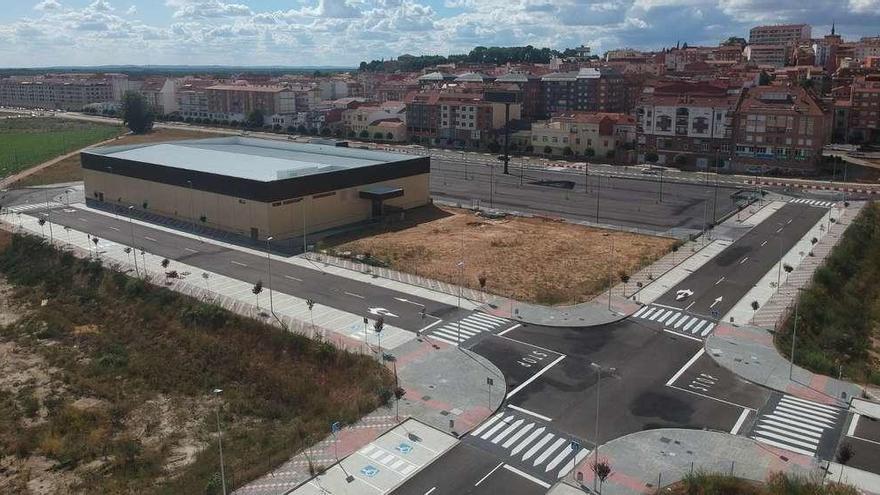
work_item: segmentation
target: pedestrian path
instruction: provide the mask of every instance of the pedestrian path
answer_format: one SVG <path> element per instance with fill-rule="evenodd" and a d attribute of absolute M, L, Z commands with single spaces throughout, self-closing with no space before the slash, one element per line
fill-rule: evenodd
<path fill-rule="evenodd" d="M 634 313 L 631 317 L 648 322 L 652 322 L 663 326 L 664 330 L 700 339 L 705 339 L 711 334 L 715 327 L 715 322 L 704 317 L 688 314 L 686 311 L 675 308 L 654 304 L 650 304 L 643 307 Z"/>
<path fill-rule="evenodd" d="M 567 434 L 561 433 L 550 427 L 548 423 L 508 407 L 488 419 L 481 425 L 470 433 L 465 440 L 485 449 L 498 453 L 506 458 L 506 462 L 535 476 L 551 483 L 567 474 L 591 452 L 584 447 L 584 442 Z"/>
<path fill-rule="evenodd" d="M 826 208 L 830 208 L 834 206 L 836 202 L 832 201 L 814 200 L 803 198 L 799 198 L 790 200 L 789 202 L 795 204 L 799 204 L 817 207 Z"/>
<path fill-rule="evenodd" d="M 846 415 L 842 409 L 788 395 L 774 394 L 764 412 L 758 416 L 750 436 L 759 442 L 801 454 L 822 458 L 826 449 L 832 452 Z"/>
<path fill-rule="evenodd" d="M 466 317 L 456 321 L 450 322 L 438 327 L 429 329 L 426 333 L 428 336 L 454 346 L 460 345 L 472 338 L 484 333 L 493 333 L 504 328 L 508 328 L 514 323 L 509 320 L 479 312 L 474 312 Z"/>

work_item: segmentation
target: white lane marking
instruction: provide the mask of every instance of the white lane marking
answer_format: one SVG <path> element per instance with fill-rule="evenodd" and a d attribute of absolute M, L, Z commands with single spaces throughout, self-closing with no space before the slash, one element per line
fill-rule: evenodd
<path fill-rule="evenodd" d="M 717 285 L 716 286 L 722 282 L 726 278 L 723 276 L 713 285 Z"/>
<path fill-rule="evenodd" d="M 499 412 L 495 415 L 486 421 L 476 429 L 469 434 L 473 436 L 476 436 L 486 428 L 502 417 L 504 414 Z"/>
<path fill-rule="evenodd" d="M 748 257 L 744 257 L 740 262 L 739 264 L 741 264 L 745 263 L 748 259 Z"/>
<path fill-rule="evenodd" d="M 558 473 L 557 479 L 561 478 L 564 476 L 581 462 L 591 451 L 583 448 L 575 455 L 573 462 L 571 463 L 572 467 L 568 467 L 568 463 L 566 463 L 562 469 Z"/>
<path fill-rule="evenodd" d="M 706 320 L 700 320 L 700 322 L 693 328 L 692 332 L 693 334 L 697 334 L 699 331 L 707 322 Z"/>
<path fill-rule="evenodd" d="M 820 433 L 804 430 L 797 429 L 789 425 L 778 425 L 771 421 L 761 420 L 758 424 L 757 428 L 762 428 L 782 434 L 789 435 L 809 442 L 818 443 L 821 438 L 822 434 Z"/>
<path fill-rule="evenodd" d="M 88 223 L 88 220 L 84 218 L 80 217 L 78 217 L 78 221 L 79 219 L 80 221 Z"/>
<path fill-rule="evenodd" d="M 502 336 L 511 331 L 521 326 L 521 324 L 515 324 L 509 328 L 498 333 L 497 335 Z"/>
<path fill-rule="evenodd" d="M 698 320 L 696 317 L 692 317 L 688 322 L 682 329 L 683 332 L 688 331 L 689 328 Z"/>
<path fill-rule="evenodd" d="M 560 355 L 558 358 L 543 368 L 534 375 L 507 394 L 506 398 L 509 400 L 510 398 L 543 374 L 558 363 L 565 358 L 565 355 Z"/>
<path fill-rule="evenodd" d="M 829 412 L 825 410 L 817 408 L 813 406 L 802 405 L 790 400 L 786 400 L 786 397 L 783 397 L 780 401 L 780 405 L 784 404 L 794 408 L 809 412 L 809 413 L 814 414 L 825 417 L 833 421 L 839 416 L 836 412 Z"/>
<path fill-rule="evenodd" d="M 302 279 L 297 278 L 289 275 L 284 275 L 284 277 L 295 281 L 302 282 Z"/>
<path fill-rule="evenodd" d="M 504 463 L 502 462 L 494 468 L 488 473 L 478 481 L 474 484 L 474 486 L 478 486 L 479 485 L 486 479 L 493 474 L 493 473 L 504 465 Z"/>
<path fill-rule="evenodd" d="M 517 455 L 521 451 L 528 445 L 545 431 L 546 427 L 542 427 L 532 432 L 526 439 L 521 442 L 511 451 L 511 455 L 513 456 Z"/>
<path fill-rule="evenodd" d="M 508 428 L 504 430 L 489 441 L 495 445 L 506 438 L 512 433 L 516 430 L 524 423 L 524 419 L 517 419 L 515 422 L 508 426 Z"/>
<path fill-rule="evenodd" d="M 670 318 L 665 324 L 668 326 L 670 326 L 683 314 L 680 312 L 678 312 Z"/>
<path fill-rule="evenodd" d="M 796 427 L 804 429 L 812 430 L 821 434 L 825 428 L 810 425 L 802 424 L 798 421 L 771 413 L 765 415 L 762 419 L 767 419 L 786 424 Z"/>
<path fill-rule="evenodd" d="M 757 422 L 765 427 L 775 427 L 781 431 L 793 431 L 799 433 L 797 434 L 806 435 L 818 439 L 823 435 L 824 430 L 818 432 L 783 423 L 770 419 L 762 419 Z"/>
<path fill-rule="evenodd" d="M 701 339 L 685 334 L 684 334 L 664 328 L 663 331 L 676 336 L 685 338 L 698 342 L 702 343 L 703 341 Z"/>
<path fill-rule="evenodd" d="M 187 251 L 194 253 L 198 253 L 199 251 L 196 250 L 188 247 L 183 248 Z"/>
<path fill-rule="evenodd" d="M 514 415 L 509 415 L 482 435 L 479 437 L 482 439 L 487 439 L 493 435 L 499 430 L 505 426 L 508 425 L 510 420 L 514 418 Z"/>
<path fill-rule="evenodd" d="M 361 295 L 353 293 L 348 292 L 344 292 L 344 294 L 361 299 L 365 299 L 365 297 Z"/>
<path fill-rule="evenodd" d="M 806 400 L 797 397 L 786 395 L 782 399 L 798 403 L 816 408 L 825 410 L 836 413 L 839 413 L 840 409 L 835 407 Z"/>
<path fill-rule="evenodd" d="M 754 411 L 755 409 L 745 405 L 739 404 L 708 395 L 698 392 L 678 387 L 674 385 L 669 385 L 669 387 L 679 391 L 688 393 L 729 405 L 739 408 L 743 409 L 748 409 Z"/>
<path fill-rule="evenodd" d="M 429 336 L 434 339 L 439 340 L 443 342 L 453 346 L 457 346 L 459 344 L 456 342 L 454 342 L 441 337 L 434 334 L 430 334 Z"/>
<path fill-rule="evenodd" d="M 768 429 L 757 429 L 754 435 L 783 441 L 784 442 L 798 446 L 815 450 L 819 445 L 815 442 L 806 442 L 793 438 L 794 435 L 787 433 L 783 435 L 772 432 Z"/>
<path fill-rule="evenodd" d="M 418 331 L 417 333 L 420 334 L 443 321 L 442 319 L 438 319 L 438 320 L 430 324 L 429 324 Z"/>
<path fill-rule="evenodd" d="M 804 416 L 792 414 L 786 411 L 782 411 L 777 408 L 774 412 L 774 414 L 779 416 L 804 423 L 800 426 L 812 425 L 811 426 L 823 428 L 828 428 L 834 424 L 830 425 L 828 423 L 824 422 L 813 421 L 806 418 Z"/>
<path fill-rule="evenodd" d="M 741 414 L 733 427 L 730 431 L 731 434 L 734 435 L 738 434 L 743 424 L 747 418 L 749 413 L 749 409 L 743 409 Z"/>
<path fill-rule="evenodd" d="M 854 413 L 850 424 L 847 432 L 847 436 L 853 437 L 855 433 L 857 426 L 861 416 L 859 413 Z"/>
<path fill-rule="evenodd" d="M 505 469 L 518 475 L 546 489 L 549 489 L 551 485 L 539 479 L 524 472 L 509 465 L 503 464 Z"/>
<path fill-rule="evenodd" d="M 813 452 L 798 448 L 785 444 L 761 437 L 755 437 L 755 440 L 769 445 L 798 453 L 809 456 L 813 456 L 815 452 Z"/>
<path fill-rule="evenodd" d="M 507 407 L 526 414 L 530 415 L 548 422 L 552 422 L 552 418 L 547 417 L 524 408 L 513 405 L 508 405 Z"/>
<path fill-rule="evenodd" d="M 233 260 L 231 260 L 231 263 L 237 265 L 244 267 L 247 267 L 247 265 L 243 263 Z"/>
<path fill-rule="evenodd" d="M 522 460 L 525 461 L 529 459 L 533 455 L 544 445 L 554 438 L 556 436 L 552 433 L 548 433 L 535 444 L 523 455 Z"/>
<path fill-rule="evenodd" d="M 506 449 L 518 441 L 524 435 L 528 433 L 531 429 L 535 427 L 535 423 L 529 423 L 522 428 L 509 438 L 501 446 Z"/>
<path fill-rule="evenodd" d="M 690 358 L 679 371 L 675 373 L 666 384 L 668 386 L 672 385 L 680 376 L 702 356 L 705 352 L 705 348 L 700 348 L 695 355 Z"/>
<path fill-rule="evenodd" d="M 668 310 L 664 315 L 657 320 L 658 323 L 663 323 L 673 312 L 672 310 Z"/>
<path fill-rule="evenodd" d="M 120 229 L 116 227 L 111 226 L 107 226 L 111 229 L 116 231 L 120 231 Z"/>
<path fill-rule="evenodd" d="M 548 447 L 543 453 L 534 460 L 533 466 L 537 466 L 542 463 L 560 447 L 566 442 L 566 438 L 558 438 L 555 442 Z"/>
<path fill-rule="evenodd" d="M 660 311 L 659 308 L 651 307 L 650 307 L 647 312 L 644 313 L 641 317 L 641 318 L 645 319 L 649 318 L 651 314 L 652 314 L 656 311 Z"/>
<path fill-rule="evenodd" d="M 777 232 L 775 233 L 780 233 L 781 231 L 782 229 L 783 231 L 783 227 L 781 227 L 775 231 Z"/>
<path fill-rule="evenodd" d="M 144 236 L 144 239 L 154 242 L 159 242 L 156 239 L 148 236 Z"/>
<path fill-rule="evenodd" d="M 761 247 L 765 246 L 768 242 L 769 241 L 765 240 L 761 243 L 760 247 Z"/>
<path fill-rule="evenodd" d="M 426 492 L 425 493 L 424 495 L 429 495 L 436 490 L 437 486 L 433 487 Z"/>
<path fill-rule="evenodd" d="M 667 310 L 661 309 L 660 309 L 649 318 L 648 317 L 649 321 L 653 321 L 657 319 L 660 315 L 664 313 Z"/>
<path fill-rule="evenodd" d="M 550 461 L 545 469 L 545 472 L 548 472 L 557 466 L 565 458 L 572 454 L 574 451 L 570 444 L 560 452 L 557 457 Z"/>

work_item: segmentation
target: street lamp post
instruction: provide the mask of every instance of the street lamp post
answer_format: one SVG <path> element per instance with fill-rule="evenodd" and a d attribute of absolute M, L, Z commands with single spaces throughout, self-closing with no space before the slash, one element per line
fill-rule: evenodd
<path fill-rule="evenodd" d="M 459 312 L 461 309 L 462 288 L 463 278 L 463 271 L 464 261 L 460 260 L 457 265 L 459 269 L 459 279 L 458 302 L 457 304 Z M 460 347 L 461 341 L 461 318 L 459 318 L 457 324 L 457 338 Z"/>
<path fill-rule="evenodd" d="M 795 300 L 795 313 L 793 327 L 792 344 L 790 358 L 790 368 L 789 379 L 793 381 L 793 371 L 795 355 L 795 348 L 797 332 L 797 325 L 799 316 L 798 313 L 800 293 L 805 288 L 798 288 L 798 292 L 797 296 Z"/>
<path fill-rule="evenodd" d="M 270 243 L 275 237 L 269 236 L 266 240 L 267 269 L 268 287 L 269 291 L 270 305 L 270 311 L 274 316 L 273 291 L 272 285 L 271 264 L 271 250 Z"/>
<path fill-rule="evenodd" d="M 591 362 L 590 366 L 596 370 L 597 376 L 596 399 L 595 435 L 594 466 L 598 464 L 599 458 L 599 447 L 600 443 L 599 436 L 599 424 L 600 402 L 601 380 L 601 376 L 603 369 L 601 365 Z M 594 472 L 594 492 L 597 488 L 597 477 Z M 611 373 L 615 372 L 617 368 L 606 368 Z"/>
<path fill-rule="evenodd" d="M 608 306 L 609 312 L 611 309 L 611 301 L 613 278 L 614 250 L 614 239 L 612 235 L 604 234 L 609 236 L 610 244 L 608 270 L 609 285 L 608 292 Z"/>
<path fill-rule="evenodd" d="M 133 210 L 134 206 L 130 205 L 128 208 L 131 238 L 131 243 L 132 249 L 136 249 L 135 242 L 133 224 L 132 215 L 133 217 Z M 137 277 L 139 277 L 139 271 L 137 263 L 136 251 L 135 250 L 134 263 Z"/>
<path fill-rule="evenodd" d="M 221 476 L 222 494 L 226 495 L 227 491 L 225 477 L 225 470 L 222 447 L 222 433 L 219 412 L 220 407 L 219 404 L 215 410 L 216 422 L 217 422 L 218 442 L 219 456 L 220 462 Z M 223 390 L 216 387 L 212 392 L 217 396 L 221 394 Z"/>
<path fill-rule="evenodd" d="M 597 175 L 597 179 L 596 184 L 597 184 L 596 199 L 596 223 L 599 223 L 600 200 L 601 186 L 601 175 Z"/>

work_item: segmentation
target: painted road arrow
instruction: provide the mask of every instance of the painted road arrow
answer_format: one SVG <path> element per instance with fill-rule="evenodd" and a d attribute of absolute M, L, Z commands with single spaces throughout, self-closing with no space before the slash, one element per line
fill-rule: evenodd
<path fill-rule="evenodd" d="M 387 309 L 380 307 L 372 307 L 367 310 L 371 313 L 371 314 L 381 316 L 398 317 L 398 316 L 394 314 L 389 312 Z"/>
<path fill-rule="evenodd" d="M 709 308 L 711 309 L 717 304 L 722 301 L 723 297 L 722 296 L 718 296 L 710 306 Z"/>

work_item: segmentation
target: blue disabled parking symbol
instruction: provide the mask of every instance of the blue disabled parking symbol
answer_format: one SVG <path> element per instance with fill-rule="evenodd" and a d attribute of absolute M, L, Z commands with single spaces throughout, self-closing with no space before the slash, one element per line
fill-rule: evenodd
<path fill-rule="evenodd" d="M 413 446 L 409 444 L 404 442 L 405 443 L 401 443 L 396 447 L 396 451 L 397 450 L 404 454 L 408 454 L 409 453 L 413 450 Z"/>
<path fill-rule="evenodd" d="M 361 474 L 365 476 L 370 478 L 374 477 L 378 474 L 379 470 L 379 469 L 371 465 L 368 465 L 363 467 L 360 471 Z"/>

